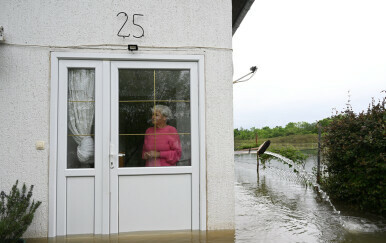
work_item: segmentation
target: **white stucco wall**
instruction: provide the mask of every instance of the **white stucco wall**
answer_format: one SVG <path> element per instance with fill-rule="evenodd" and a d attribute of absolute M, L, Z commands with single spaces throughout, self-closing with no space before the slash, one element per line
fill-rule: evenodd
<path fill-rule="evenodd" d="M 207 226 L 209 230 L 234 228 L 234 201 L 233 134 L 232 85 L 231 0 L 204 0 L 186 1 L 172 0 L 72 1 L 30 1 L 2 1 L 0 11 L 0 23 L 4 28 L 6 41 L 0 44 L 0 161 L 1 165 L 0 176 L 0 190 L 8 190 L 17 179 L 26 183 L 35 185 L 34 197 L 42 202 L 33 223 L 26 233 L 26 237 L 46 237 L 48 230 L 48 195 L 50 91 L 50 52 L 55 51 L 121 53 L 127 54 L 126 47 L 128 43 L 139 44 L 139 54 L 194 54 L 205 55 L 206 116 L 207 200 Z M 138 17 L 138 22 L 145 30 L 145 37 L 140 39 L 128 38 L 124 39 L 116 36 L 124 18 L 117 18 L 116 14 L 122 11 L 127 12 L 130 24 L 132 14 L 143 14 L 145 17 Z M 35 143 L 38 139 L 46 142 L 46 150 L 35 150 Z M 129 24 L 129 32 L 138 34 L 133 27 Z"/>
<path fill-rule="evenodd" d="M 47 231 L 48 217 L 48 150 L 35 150 L 35 141 L 42 140 L 48 143 L 49 129 L 49 71 L 48 64 L 49 52 L 37 49 L 22 47 L 6 46 L 0 45 L 0 132 L 1 136 L 0 143 L 0 189 L 9 192 L 15 181 L 24 182 L 28 185 L 35 184 L 34 193 L 34 198 L 43 202 L 36 214 L 34 222 L 28 230 L 28 235 L 45 236 Z"/>

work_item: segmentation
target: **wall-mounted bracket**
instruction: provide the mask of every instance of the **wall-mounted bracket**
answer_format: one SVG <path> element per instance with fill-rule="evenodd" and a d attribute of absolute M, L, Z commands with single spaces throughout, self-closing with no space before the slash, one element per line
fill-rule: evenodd
<path fill-rule="evenodd" d="M 3 26 L 0 26 L 0 41 L 4 41 L 4 35 L 3 34 L 4 30 Z"/>

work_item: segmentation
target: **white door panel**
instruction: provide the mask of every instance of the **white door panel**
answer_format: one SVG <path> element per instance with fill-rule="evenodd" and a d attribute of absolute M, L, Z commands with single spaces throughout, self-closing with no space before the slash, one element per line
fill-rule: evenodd
<path fill-rule="evenodd" d="M 182 230 L 191 229 L 191 189 L 191 174 L 179 174 L 175 175 L 152 175 L 130 176 L 119 176 L 119 232 L 159 230 Z"/>
<path fill-rule="evenodd" d="M 67 219 L 67 234 L 90 234 L 94 233 L 94 226 L 95 202 L 94 177 L 67 177 L 67 214 L 66 212 Z"/>

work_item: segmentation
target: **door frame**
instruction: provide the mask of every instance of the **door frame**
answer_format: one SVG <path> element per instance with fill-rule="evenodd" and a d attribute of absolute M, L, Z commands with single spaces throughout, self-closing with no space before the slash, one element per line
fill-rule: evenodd
<path fill-rule="evenodd" d="M 51 52 L 51 86 L 50 109 L 50 132 L 49 173 L 49 194 L 48 237 L 54 237 L 58 234 L 57 229 L 57 184 L 58 180 L 57 176 L 58 170 L 58 133 L 59 121 L 58 117 L 59 93 L 59 60 L 87 60 L 91 61 L 96 60 L 102 61 L 103 71 L 102 75 L 103 80 L 110 79 L 110 61 L 155 61 L 192 62 L 197 62 L 198 92 L 198 127 L 199 169 L 199 230 L 206 230 L 207 219 L 206 186 L 206 173 L 205 112 L 205 93 L 204 70 L 204 55 L 164 55 L 130 54 L 87 53 L 67 52 Z M 110 129 L 103 129 L 102 134 L 102 139 L 109 142 L 103 144 L 103 160 L 109 161 L 109 145 Z M 110 169 L 109 168 L 109 163 L 104 163 L 102 169 L 102 181 L 107 182 L 102 184 L 104 192 L 108 192 L 110 187 L 109 178 Z M 95 232 L 95 234 L 110 234 L 110 220 L 104 220 L 110 216 L 103 209 L 101 232 Z M 110 207 L 110 197 L 107 193 L 102 196 L 102 205 Z M 110 116 L 103 116 L 102 122 L 110 127 Z M 110 90 L 109 86 L 110 82 L 103 82 L 102 86 L 104 90 Z M 103 102 L 102 110 L 109 110 L 109 102 Z M 103 97 L 110 100 L 110 94 L 105 92 Z"/>

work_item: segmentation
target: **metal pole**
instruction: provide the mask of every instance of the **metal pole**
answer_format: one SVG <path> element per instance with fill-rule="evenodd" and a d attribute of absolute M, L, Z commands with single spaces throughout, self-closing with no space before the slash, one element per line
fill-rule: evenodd
<path fill-rule="evenodd" d="M 259 154 L 257 151 L 257 177 L 259 174 Z"/>
<path fill-rule="evenodd" d="M 317 183 L 320 183 L 320 164 L 321 148 L 321 127 L 320 123 L 317 123 L 318 129 L 318 147 L 317 164 Z"/>

